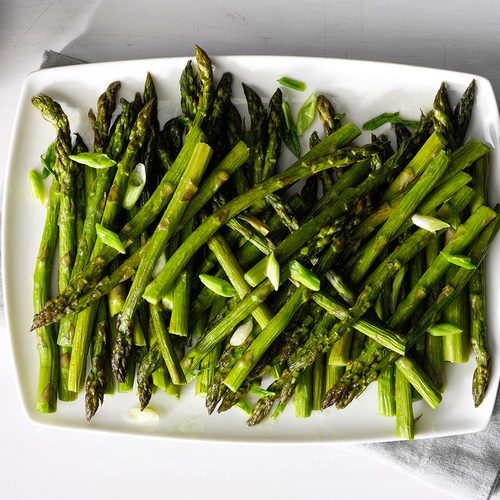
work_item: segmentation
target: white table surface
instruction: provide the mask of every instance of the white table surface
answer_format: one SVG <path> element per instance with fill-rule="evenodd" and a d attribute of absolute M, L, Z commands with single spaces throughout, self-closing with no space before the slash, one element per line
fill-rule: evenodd
<path fill-rule="evenodd" d="M 390 61 L 460 70 L 480 74 L 490 78 L 496 90 L 500 92 L 500 31 L 498 27 L 500 4 L 494 1 L 427 0 L 347 1 L 320 0 L 295 2 L 270 0 L 236 1 L 144 0 L 140 1 L 22 0 L 0 0 L 0 167 L 3 172 L 15 109 L 21 83 L 25 75 L 39 66 L 43 49 L 49 48 L 91 61 L 183 55 L 191 55 L 193 43 L 197 42 L 211 54 L 281 54 L 340 57 Z M 414 478 L 353 451 L 337 446 L 254 446 L 184 443 L 44 428 L 30 423 L 24 415 L 16 388 L 14 371 L 6 341 L 7 332 L 3 326 L 0 337 L 0 499 L 109 498 L 137 498 L 142 494 L 182 499 L 205 498 L 276 498 L 281 494 L 288 498 L 448 499 L 454 493 L 438 491 Z"/>

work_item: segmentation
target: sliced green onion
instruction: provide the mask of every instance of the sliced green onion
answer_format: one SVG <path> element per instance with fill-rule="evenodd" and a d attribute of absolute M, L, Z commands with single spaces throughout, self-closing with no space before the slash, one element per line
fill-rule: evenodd
<path fill-rule="evenodd" d="M 301 92 L 306 90 L 306 85 L 304 82 L 291 78 L 285 76 L 278 79 L 277 82 L 282 85 L 296 91 L 301 91 Z"/>
<path fill-rule="evenodd" d="M 159 422 L 159 414 L 152 408 L 149 407 L 142 410 L 139 408 L 131 408 L 128 413 L 130 420 L 141 423 L 141 424 L 146 423 L 151 424 Z"/>
<path fill-rule="evenodd" d="M 88 152 L 84 152 L 76 155 L 67 155 L 71 160 L 79 164 L 81 164 L 97 169 L 102 169 L 109 168 L 116 165 L 116 162 L 103 153 Z"/>
<path fill-rule="evenodd" d="M 53 141 L 48 147 L 45 153 L 40 156 L 40 158 L 43 168 L 42 176 L 45 180 L 50 174 L 57 178 L 54 168 L 56 160 L 56 152 L 55 154 L 56 141 Z"/>
<path fill-rule="evenodd" d="M 122 205 L 124 209 L 129 210 L 133 207 L 139 198 L 142 192 L 146 182 L 146 174 L 145 165 L 139 162 L 131 173 L 128 180 L 126 191 L 124 196 Z"/>
<path fill-rule="evenodd" d="M 238 326 L 231 337 L 230 341 L 230 345 L 235 346 L 241 346 L 247 339 L 251 333 L 253 329 L 253 321 L 251 317 L 247 321 Z"/>
<path fill-rule="evenodd" d="M 430 232 L 434 232 L 450 227 L 448 223 L 434 217 L 425 215 L 415 214 L 412 218 L 413 224 Z"/>
<path fill-rule="evenodd" d="M 280 281 L 280 267 L 278 262 L 273 252 L 269 254 L 267 263 L 266 274 L 271 283 L 276 291 L 278 290 Z"/>
<path fill-rule="evenodd" d="M 114 249 L 120 253 L 125 254 L 125 248 L 123 244 L 118 235 L 114 232 L 97 223 L 96 226 L 96 233 L 98 238 L 106 245 Z"/>
<path fill-rule="evenodd" d="M 216 294 L 225 297 L 232 297 L 236 295 L 236 291 L 232 285 L 226 281 L 220 278 L 213 276 L 205 274 L 200 274 L 199 277 L 200 281 L 209 289 Z"/>
<path fill-rule="evenodd" d="M 440 324 L 435 324 L 430 328 L 427 331 L 430 335 L 438 337 L 443 336 L 454 335 L 459 334 L 463 332 L 463 330 L 456 326 L 452 324 L 446 323 L 438 323 Z"/>
<path fill-rule="evenodd" d="M 299 159 L 301 155 L 301 148 L 298 136 L 297 131 L 296 125 L 291 112 L 288 102 L 282 102 L 282 106 L 284 121 L 283 140 L 290 151 Z"/>
<path fill-rule="evenodd" d="M 399 112 L 393 113 L 383 113 L 377 116 L 366 122 L 361 127 L 366 130 L 374 130 L 387 123 L 396 124 L 401 124 L 413 128 L 417 126 L 419 122 L 412 120 L 406 120 L 399 117 Z"/>
<path fill-rule="evenodd" d="M 290 268 L 291 278 L 295 280 L 311 290 L 316 291 L 320 291 L 320 281 L 318 277 L 311 271 L 297 261 L 293 260 L 290 264 Z"/>
<path fill-rule="evenodd" d="M 152 275 L 153 279 L 156 278 L 166 264 L 167 260 L 166 257 L 165 252 L 162 252 L 159 257 L 152 272 Z"/>
<path fill-rule="evenodd" d="M 45 188 L 42 175 L 38 170 L 34 169 L 29 172 L 29 176 L 31 187 L 31 191 L 33 198 L 43 203 L 45 200 Z"/>
<path fill-rule="evenodd" d="M 311 126 L 316 116 L 317 106 L 317 97 L 313 92 L 306 100 L 299 110 L 297 117 L 296 123 L 297 127 L 297 133 L 299 137 Z"/>
<path fill-rule="evenodd" d="M 261 387 L 257 386 L 253 386 L 250 391 L 250 394 L 260 397 L 271 397 L 276 395 L 274 392 L 263 389 Z"/>
<path fill-rule="evenodd" d="M 459 267 L 466 268 L 464 269 L 472 270 L 476 269 L 476 267 L 471 261 L 470 257 L 461 255 L 449 255 L 442 252 L 441 252 L 446 258 L 449 262 Z"/>

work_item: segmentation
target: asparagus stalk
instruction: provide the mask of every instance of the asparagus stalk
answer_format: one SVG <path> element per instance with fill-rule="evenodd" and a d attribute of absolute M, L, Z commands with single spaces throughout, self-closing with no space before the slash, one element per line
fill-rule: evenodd
<path fill-rule="evenodd" d="M 204 395 L 208 397 L 208 393 L 213 383 L 221 354 L 222 342 L 215 346 L 205 358 L 199 363 L 199 372 L 196 378 L 195 394 L 200 395 Z M 208 322 L 210 323 L 216 319 L 225 305 L 222 297 L 219 301 L 215 302 L 211 309 L 210 313 L 208 317 Z M 205 326 L 205 319 L 203 314 L 197 322 L 198 333 L 202 336 Z"/>
<path fill-rule="evenodd" d="M 170 375 L 172 382 L 177 385 L 187 383 L 183 373 L 169 333 L 166 329 L 163 319 L 161 315 L 160 307 L 151 303 L 149 309 L 155 334 L 161 354 L 164 360 Z"/>
<path fill-rule="evenodd" d="M 435 385 L 429 377 L 417 363 L 411 358 L 407 356 L 403 356 L 396 361 L 396 370 L 399 370 L 407 379 L 429 405 L 431 408 L 436 409 L 439 405 L 442 399 L 439 389 Z"/>
<path fill-rule="evenodd" d="M 412 401 L 412 394 L 411 385 L 406 378 L 400 369 L 396 366 L 395 373 L 395 392 L 396 414 L 396 435 L 401 438 L 411 440 L 414 438 L 414 419 Z"/>
<path fill-rule="evenodd" d="M 189 263 L 185 270 L 181 274 L 174 285 L 173 294 L 173 303 L 169 329 L 169 333 L 179 335 L 184 337 L 188 337 L 191 293 L 193 274 L 192 263 Z M 188 235 L 192 233 L 194 225 L 192 221 L 184 227 L 180 238 L 185 239 Z"/>
<path fill-rule="evenodd" d="M 213 251 L 226 275 L 241 299 L 251 292 L 251 288 L 244 279 L 241 267 L 224 237 L 217 233 L 208 240 L 208 247 Z M 272 312 L 264 303 L 253 310 L 252 315 L 260 326 L 263 328 L 268 324 L 272 317 Z"/>
<path fill-rule="evenodd" d="M 320 356 L 315 362 L 312 368 L 313 376 L 312 375 L 313 380 L 312 383 L 313 387 L 312 402 L 312 410 L 320 410 L 322 403 L 325 391 L 325 382 L 326 360 L 326 356 Z"/>
<path fill-rule="evenodd" d="M 453 113 L 450 104 L 446 84 L 443 82 L 435 98 L 433 106 L 433 123 L 435 132 L 444 149 L 455 149 L 456 145 L 454 137 L 455 133 L 453 119 Z"/>
<path fill-rule="evenodd" d="M 208 145 L 200 142 L 195 149 L 171 201 L 167 207 L 161 221 L 149 241 L 144 256 L 139 265 L 137 272 L 122 310 L 117 321 L 118 333 L 113 352 L 113 370 L 118 380 L 123 380 L 128 356 L 131 344 L 133 327 L 133 317 L 142 294 L 148 283 L 160 254 L 175 231 L 185 209 L 197 190 L 198 185 L 211 157 L 212 151 Z"/>
<path fill-rule="evenodd" d="M 261 100 L 257 93 L 253 89 L 242 83 L 251 120 L 251 127 L 250 131 L 251 139 L 252 162 L 253 164 L 252 168 L 253 184 L 256 185 L 265 179 L 263 172 L 266 154 L 267 131 L 266 127 L 267 119 L 267 115 Z"/>
<path fill-rule="evenodd" d="M 60 199 L 58 181 L 53 179 L 47 204 L 46 216 L 42 236 L 36 261 L 33 282 L 33 308 L 35 313 L 41 309 L 50 295 L 50 286 L 52 270 L 58 234 L 58 228 L 57 223 L 58 219 Z M 59 374 L 58 353 L 54 329 L 50 324 L 39 328 L 35 331 L 37 340 L 37 347 L 39 355 L 39 369 L 36 404 L 37 410 L 41 413 L 51 413 L 56 411 L 57 405 L 58 380 Z"/>
<path fill-rule="evenodd" d="M 97 317 L 92 344 L 91 369 L 87 377 L 85 385 L 85 408 L 87 421 L 90 421 L 95 414 L 99 407 L 103 402 L 105 385 L 106 381 L 105 376 L 105 369 L 106 345 L 108 340 L 109 334 L 108 315 L 106 301 L 101 299 L 98 309 Z"/>
<path fill-rule="evenodd" d="M 236 392 L 247 376 L 255 366 L 272 342 L 280 335 L 290 322 L 298 310 L 307 300 L 307 290 L 304 286 L 300 286 L 288 301 L 272 319 L 248 348 L 223 382 L 232 392 Z"/>
<path fill-rule="evenodd" d="M 299 418 L 307 418 L 311 416 L 313 405 L 313 367 L 310 367 L 301 373 L 294 394 L 295 416 Z"/>
<path fill-rule="evenodd" d="M 443 343 L 443 356 L 444 360 L 456 363 L 467 363 L 469 356 L 469 335 L 468 328 L 469 324 L 468 313 L 468 302 L 464 291 L 443 311 L 443 320 L 460 328 L 462 332 L 456 335 L 449 335 L 442 337 Z M 454 233 L 453 225 L 457 226 L 460 222 L 458 215 L 453 222 L 452 227 L 447 230 L 445 236 L 445 241 L 449 241 L 453 237 Z M 456 271 L 451 265 L 446 274 L 447 278 L 451 279 Z M 446 245 L 443 251 L 446 252 Z"/>
<path fill-rule="evenodd" d="M 395 416 L 396 414 L 395 380 L 395 371 L 394 366 L 388 366 L 381 371 L 378 381 L 378 410 L 380 415 L 387 416 Z"/>
<path fill-rule="evenodd" d="M 483 400 L 488 386 L 490 375 L 490 356 L 486 339 L 487 329 L 486 325 L 485 274 L 484 264 L 481 264 L 470 281 L 468 290 L 469 296 L 470 322 L 470 333 L 472 348 L 476 358 L 476 367 L 473 378 L 472 385 L 472 392 L 475 406 L 478 407 Z M 476 196 L 471 204 L 471 211 L 477 210 L 482 204 L 487 202 L 487 177 L 488 161 L 485 156 L 474 164 L 471 171 L 474 179 L 474 186 L 476 190 Z M 457 130 L 461 127 L 457 125 Z M 474 89 L 473 82 L 471 85 Z"/>
<path fill-rule="evenodd" d="M 200 83 L 200 89 L 198 95 L 198 100 L 196 108 L 196 114 L 193 122 L 197 125 L 202 123 L 208 113 L 212 97 L 214 83 L 213 80 L 213 73 L 211 60 L 207 54 L 196 44 L 195 51 Z"/>
<path fill-rule="evenodd" d="M 191 122 L 195 119 L 198 101 L 198 85 L 193 70 L 191 61 L 188 61 L 181 75 L 180 81 L 181 105 L 182 112 Z"/>
<path fill-rule="evenodd" d="M 475 80 L 472 80 L 454 109 L 453 114 L 453 127 L 455 135 L 454 139 L 456 144 L 459 146 L 463 143 L 469 124 L 472 112 L 476 91 L 476 84 Z"/>

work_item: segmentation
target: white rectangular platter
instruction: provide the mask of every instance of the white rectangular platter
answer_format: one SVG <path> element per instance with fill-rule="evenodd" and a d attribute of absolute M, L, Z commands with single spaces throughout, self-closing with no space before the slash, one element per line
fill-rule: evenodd
<path fill-rule="evenodd" d="M 35 399 L 38 365 L 35 335 L 29 332 L 33 312 L 31 299 L 33 270 L 45 214 L 44 208 L 30 196 L 28 171 L 40 167 L 39 158 L 54 137 L 54 130 L 31 105 L 30 96 L 40 93 L 48 94 L 60 103 L 68 114 L 73 132 L 78 130 L 91 145 L 90 131 L 86 115 L 108 83 L 115 80 L 122 81 L 121 95 L 131 100 L 136 90 L 142 90 L 147 70 L 153 75 L 159 98 L 160 123 L 180 112 L 179 78 L 187 58 L 170 58 L 91 64 L 42 70 L 28 75 L 22 89 L 12 139 L 4 192 L 2 234 L 3 280 L 7 321 L 20 391 L 27 415 L 34 422 L 47 425 L 160 437 L 245 442 L 376 442 L 396 439 L 394 418 L 378 416 L 376 383 L 345 410 L 330 409 L 303 420 L 295 418 L 292 403 L 277 420 L 268 419 L 252 429 L 245 425 L 246 415 L 237 408 L 224 414 L 207 416 L 203 398 L 195 397 L 191 386 L 184 390 L 179 401 L 158 391 L 150 403 L 161 416 L 156 423 L 139 422 L 129 419 L 129 410 L 138 406 L 135 392 L 108 397 L 90 424 L 85 421 L 83 394 L 76 403 L 59 403 L 57 414 L 45 415 L 36 413 Z M 240 83 L 244 82 L 255 88 L 267 102 L 277 86 L 276 79 L 286 75 L 305 81 L 308 88 L 305 94 L 283 89 L 295 112 L 311 91 L 321 92 L 332 99 L 337 112 L 345 112 L 348 120 L 360 125 L 381 112 L 399 111 L 404 118 L 419 119 L 420 110 L 429 111 L 435 94 L 442 80 L 448 83 L 451 99 L 454 104 L 473 77 L 477 80 L 478 92 L 469 134 L 491 146 L 490 204 L 500 201 L 500 158 L 498 154 L 500 124 L 496 101 L 490 83 L 483 77 L 441 70 L 373 62 L 312 58 L 261 56 L 213 57 L 216 75 L 229 70 L 234 76 L 233 92 L 234 101 L 243 113 L 243 94 Z M 473 405 L 470 384 L 475 363 L 472 355 L 469 364 L 447 366 L 445 391 L 442 403 L 437 410 L 431 410 L 422 402 L 415 403 L 415 415 L 422 415 L 417 425 L 417 439 L 471 432 L 485 428 L 492 412 L 499 382 L 500 333 L 500 238 L 497 238 L 487 260 L 487 283 L 489 339 L 493 360 L 491 385 L 483 404 L 476 410 Z"/>

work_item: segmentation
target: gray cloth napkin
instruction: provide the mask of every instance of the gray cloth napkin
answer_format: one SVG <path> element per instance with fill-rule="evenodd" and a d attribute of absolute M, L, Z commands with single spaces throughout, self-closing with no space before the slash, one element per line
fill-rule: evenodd
<path fill-rule="evenodd" d="M 420 440 L 412 442 L 395 442 L 353 446 L 348 449 L 375 457 L 398 469 L 411 473 L 428 484 L 441 489 L 452 495 L 469 499 L 474 498 L 500 498 L 500 397 L 497 401 L 492 418 L 486 429 L 480 432 L 458 436 Z M 41 68 L 80 64 L 86 62 L 49 50 L 44 53 Z"/>

